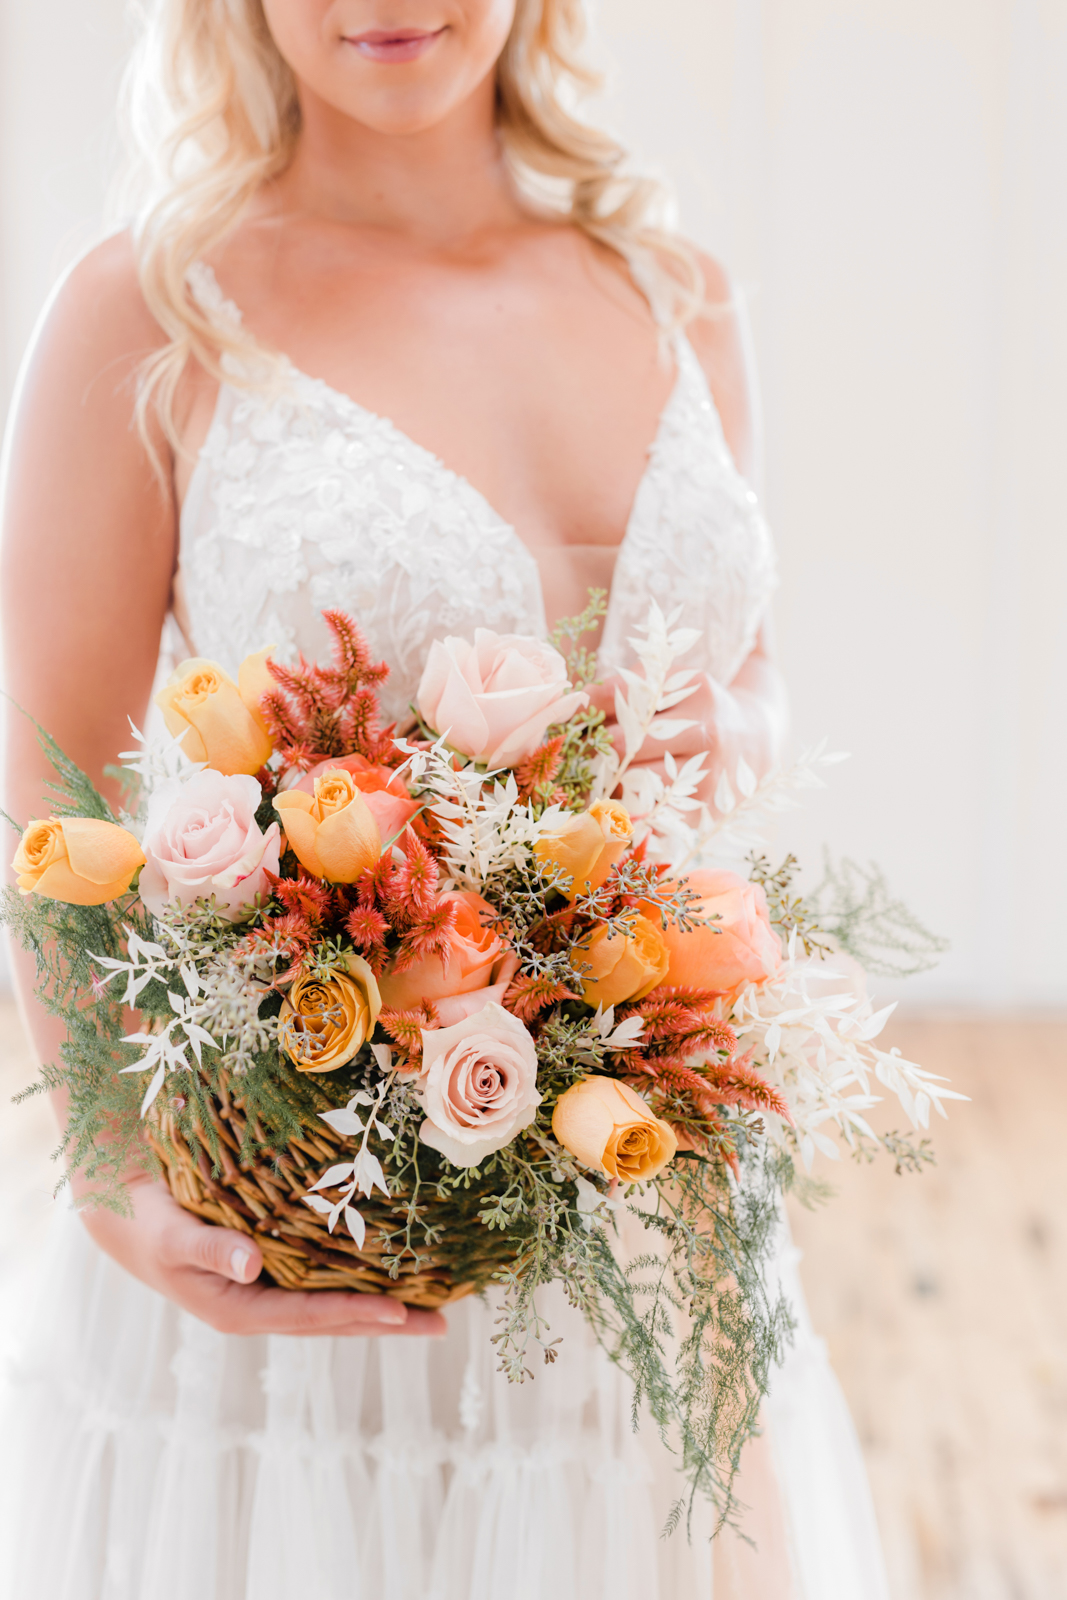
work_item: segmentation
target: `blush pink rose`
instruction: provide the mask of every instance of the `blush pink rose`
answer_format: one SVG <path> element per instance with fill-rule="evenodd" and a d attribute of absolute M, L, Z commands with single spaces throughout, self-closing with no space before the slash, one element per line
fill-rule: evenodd
<path fill-rule="evenodd" d="M 541 1097 L 536 1088 L 537 1058 L 533 1040 L 523 1024 L 499 1005 L 491 1003 L 451 1027 L 423 1030 L 423 1068 L 418 1088 L 426 1116 L 420 1130 L 420 1139 L 456 1166 L 473 1167 L 509 1143 L 534 1120 Z"/>
<path fill-rule="evenodd" d="M 565 659 L 550 645 L 534 638 L 511 635 L 501 636 L 488 629 L 477 629 L 474 644 L 453 636 L 433 643 L 415 700 L 422 719 L 455 749 L 489 768 L 513 767 L 539 747 L 550 725 L 568 720 L 589 701 L 585 692 L 570 693 Z"/>
<path fill-rule="evenodd" d="M 670 957 L 666 984 L 701 989 L 733 995 L 750 983 L 759 985 L 777 976 L 782 966 L 782 944 L 771 923 L 764 889 L 729 871 L 698 870 L 688 874 L 687 887 L 699 896 L 698 913 L 719 920 L 684 933 L 672 922 L 662 933 Z"/>
<path fill-rule="evenodd" d="M 494 914 L 491 905 L 473 891 L 449 891 L 439 897 L 439 903 L 456 906 L 456 926 L 449 940 L 447 956 L 433 955 L 425 957 L 399 973 L 388 967 L 378 980 L 384 1006 L 399 1010 L 415 1008 L 423 1001 L 434 1002 L 439 1020 L 446 1027 L 482 1008 L 489 1001 L 501 1003 L 519 962 L 488 924 Z"/>
<path fill-rule="evenodd" d="M 160 786 L 150 798 L 143 847 L 146 859 L 139 883 L 140 898 L 151 914 L 161 915 L 168 902 L 190 903 L 213 896 L 222 915 L 234 922 L 244 919 L 258 895 L 269 894 L 268 872 L 278 874 L 281 836 L 276 821 L 263 833 L 254 818 L 263 795 L 259 783 L 249 775 L 225 775 L 207 768 L 186 781 L 174 779 Z"/>
<path fill-rule="evenodd" d="M 393 769 L 373 764 L 359 754 L 336 759 L 328 758 L 316 764 L 308 772 L 282 784 L 283 790 L 293 789 L 314 795 L 314 780 L 326 771 L 339 768 L 349 772 L 355 785 L 361 792 L 378 826 L 384 846 L 396 842 L 420 809 L 419 802 L 412 798 L 402 780 Z"/>

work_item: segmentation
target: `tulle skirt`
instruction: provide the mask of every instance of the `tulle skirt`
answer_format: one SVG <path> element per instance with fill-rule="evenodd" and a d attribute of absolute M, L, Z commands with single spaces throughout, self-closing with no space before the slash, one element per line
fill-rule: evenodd
<path fill-rule="evenodd" d="M 97 1250 L 73 1215 L 61 1216 L 6 1387 L 0 1442 L 0 1598 L 16 1600 L 711 1600 L 715 1583 L 707 1525 L 660 1537 L 680 1483 L 650 1424 L 632 1432 L 628 1385 L 557 1293 L 547 1307 L 553 1337 L 562 1336 L 559 1359 L 522 1385 L 510 1385 L 494 1370 L 491 1305 L 474 1298 L 448 1309 L 450 1334 L 443 1340 L 248 1338 L 220 1335 L 146 1288 Z M 777 1376 L 765 1412 L 798 1596 L 803 1600 L 885 1600 L 888 1594 L 864 1469 L 847 1408 L 802 1304 L 793 1249 L 784 1235 L 777 1266 L 799 1322 L 796 1340 Z"/>

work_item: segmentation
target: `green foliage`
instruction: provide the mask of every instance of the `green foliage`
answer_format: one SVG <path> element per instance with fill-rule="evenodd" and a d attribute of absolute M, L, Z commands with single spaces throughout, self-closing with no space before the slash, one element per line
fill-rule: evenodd
<path fill-rule="evenodd" d="M 896 1175 L 900 1176 L 907 1172 L 919 1175 L 928 1165 L 936 1165 L 936 1159 L 930 1139 L 925 1137 L 917 1141 L 910 1135 L 892 1131 L 878 1135 L 878 1144 L 872 1145 L 866 1141 L 857 1142 L 851 1153 L 855 1161 L 868 1163 L 874 1159 L 880 1148 L 886 1151 L 894 1162 Z"/>
<path fill-rule="evenodd" d="M 765 1271 L 780 1228 L 779 1202 L 783 1163 L 738 1130 L 743 1181 L 735 1182 L 723 1164 L 685 1153 L 675 1160 L 671 1181 L 634 1195 L 627 1209 L 649 1234 L 648 1248 L 627 1261 L 599 1220 L 587 1229 L 562 1159 L 556 1173 L 531 1163 L 519 1212 L 529 1218 L 529 1238 L 511 1268 L 497 1274 L 507 1293 L 495 1340 L 504 1371 L 515 1381 L 529 1377 L 532 1352 L 539 1347 L 544 1361 L 554 1360 L 556 1343 L 536 1301 L 537 1289 L 560 1277 L 572 1304 L 582 1312 L 611 1358 L 624 1367 L 634 1382 L 634 1423 L 643 1404 L 682 1468 L 688 1492 L 672 1507 L 666 1531 L 673 1531 L 700 1495 L 712 1499 L 721 1524 L 736 1516 L 733 1484 L 743 1446 L 754 1435 L 772 1364 L 780 1358 L 792 1326 L 784 1298 L 768 1290 Z"/>
<path fill-rule="evenodd" d="M 811 909 L 810 901 L 792 893 L 793 883 L 799 871 L 799 864 L 794 854 L 789 854 L 778 869 L 772 869 L 766 856 L 753 854 L 749 856 L 750 880 L 761 884 L 765 891 L 772 923 L 787 940 L 794 931 L 807 956 L 829 954 L 834 946 L 821 935 L 823 931 Z"/>
<path fill-rule="evenodd" d="M 607 590 L 591 587 L 587 606 L 576 616 L 560 620 L 550 637 L 549 643 L 563 655 L 567 662 L 570 679 L 575 688 L 588 687 L 598 681 L 596 650 L 590 651 L 581 646 L 580 641 L 594 632 L 607 613 Z"/>
<path fill-rule="evenodd" d="M 929 932 L 904 903 L 891 897 L 883 872 L 872 862 L 865 867 L 845 857 L 836 868 L 825 850 L 823 880 L 807 899 L 823 928 L 872 975 L 893 978 L 909 977 L 932 968 L 949 946 L 948 941 Z"/>

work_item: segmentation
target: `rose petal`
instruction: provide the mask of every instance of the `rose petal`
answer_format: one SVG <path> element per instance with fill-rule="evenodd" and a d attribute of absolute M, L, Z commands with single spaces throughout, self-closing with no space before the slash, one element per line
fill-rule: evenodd
<path fill-rule="evenodd" d="M 311 797 L 298 790 L 290 790 L 275 797 L 274 808 L 279 814 L 288 841 L 303 866 L 316 877 L 326 877 L 325 872 L 316 849 L 316 839 L 319 826 L 312 813 L 314 803 Z"/>
<path fill-rule="evenodd" d="M 90 906 L 103 904 L 117 898 L 129 889 L 129 876 L 104 884 L 97 884 L 75 874 L 71 869 L 67 860 L 63 859 L 49 864 L 32 885 L 33 892 L 47 898 L 74 905 Z"/>
<path fill-rule="evenodd" d="M 128 830 L 104 820 L 72 817 L 63 819 L 63 834 L 72 871 L 81 878 L 99 885 L 124 882 L 127 886 L 134 873 L 146 860 L 139 843 Z"/>
<path fill-rule="evenodd" d="M 349 803 L 326 818 L 318 826 L 315 841 L 315 848 L 325 876 L 332 882 L 351 883 L 376 866 L 382 854 L 382 840 L 378 826 L 362 794 L 356 792 Z"/>
<path fill-rule="evenodd" d="M 276 646 L 272 645 L 260 651 L 247 656 L 241 664 L 238 675 L 238 691 L 243 702 L 255 721 L 269 739 L 270 735 L 261 707 L 261 701 L 264 694 L 277 690 L 278 685 L 265 664 Z"/>
<path fill-rule="evenodd" d="M 531 716 L 521 725 L 505 736 L 487 758 L 486 764 L 491 767 L 516 765 L 534 752 L 543 741 L 548 727 L 566 721 L 587 704 L 590 697 L 584 692 L 576 692 L 557 699 Z"/>

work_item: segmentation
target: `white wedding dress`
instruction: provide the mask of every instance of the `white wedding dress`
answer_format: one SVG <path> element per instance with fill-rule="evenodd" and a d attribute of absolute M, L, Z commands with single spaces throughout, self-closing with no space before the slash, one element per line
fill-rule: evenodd
<path fill-rule="evenodd" d="M 600 1352 L 560 1292 L 548 1296 L 552 1336 L 564 1336 L 559 1360 L 519 1387 L 494 1372 L 491 1307 L 475 1298 L 449 1308 L 446 1340 L 246 1338 L 220 1335 L 144 1287 L 97 1250 L 70 1214 L 60 1217 L 35 1314 L 12 1374 L 0 1456 L 0 1597 L 26 1600 L 712 1600 L 713 1564 L 705 1529 L 659 1537 L 680 1483 L 651 1426 L 631 1432 L 627 1380 Z M 538 566 L 517 536 L 476 490 L 389 423 L 292 368 L 284 394 L 269 398 L 225 384 L 184 505 L 174 610 L 188 653 L 216 659 L 233 672 L 245 653 L 273 642 L 281 656 L 326 650 L 321 607 L 350 611 L 393 671 L 383 698 L 387 717 L 404 717 L 432 637 L 487 625 L 501 632 L 546 632 Z M 606 671 L 621 665 L 652 596 L 702 633 L 690 663 L 729 683 L 751 648 L 775 578 L 772 546 L 753 494 L 733 467 L 705 378 L 684 336 L 672 338 L 677 374 L 617 560 L 601 655 Z M 776 1265 L 800 1326 L 765 1408 L 798 1594 L 804 1600 L 884 1600 L 888 1592 L 861 1458 L 844 1402 L 806 1313 L 786 1235 Z M 214 316 L 236 317 L 204 267 L 193 288 Z"/>

